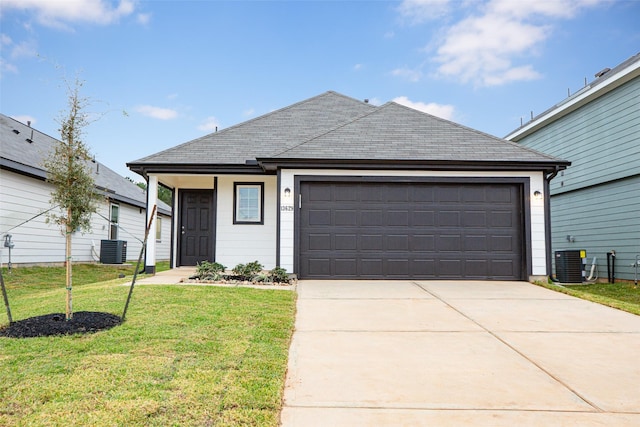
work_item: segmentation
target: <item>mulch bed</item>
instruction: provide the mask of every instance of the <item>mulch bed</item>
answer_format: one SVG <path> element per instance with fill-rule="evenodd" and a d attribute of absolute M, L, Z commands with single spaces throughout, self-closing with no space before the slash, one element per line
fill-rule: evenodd
<path fill-rule="evenodd" d="M 33 317 L 14 322 L 0 330 L 0 336 L 16 338 L 42 337 L 47 336 L 94 333 L 103 330 L 109 329 L 122 323 L 121 317 L 110 313 L 81 311 L 73 313 L 72 320 L 66 321 L 64 313 L 56 313 Z"/>

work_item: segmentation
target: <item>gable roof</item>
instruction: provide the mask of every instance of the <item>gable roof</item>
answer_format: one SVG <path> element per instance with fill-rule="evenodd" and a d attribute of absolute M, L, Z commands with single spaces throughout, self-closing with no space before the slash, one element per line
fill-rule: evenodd
<path fill-rule="evenodd" d="M 229 128 L 127 164 L 132 170 L 143 175 L 150 172 L 198 173 L 245 172 L 254 173 L 271 172 L 284 165 L 323 167 L 341 164 L 367 168 L 387 166 L 421 168 L 456 164 L 467 168 L 473 164 L 495 169 L 500 163 L 504 168 L 519 169 L 526 168 L 543 169 L 565 168 L 569 163 L 504 140 L 392 102 L 377 107 L 331 91 Z"/>
<path fill-rule="evenodd" d="M 47 174 L 42 165 L 58 140 L 35 129 L 3 114 L 0 114 L 0 168 L 8 170 L 42 180 L 46 180 Z M 146 208 L 146 191 L 142 189 L 127 179 L 121 176 L 98 161 L 90 161 L 90 166 L 97 189 L 104 195 L 115 201 L 125 203 L 142 208 Z M 158 209 L 160 213 L 171 216 L 171 207 L 163 202 L 158 201 Z"/>

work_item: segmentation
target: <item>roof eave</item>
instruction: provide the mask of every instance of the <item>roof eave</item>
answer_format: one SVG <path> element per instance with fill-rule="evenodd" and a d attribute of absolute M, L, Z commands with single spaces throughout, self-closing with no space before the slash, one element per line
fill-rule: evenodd
<path fill-rule="evenodd" d="M 347 159 L 289 159 L 257 158 L 258 162 L 265 171 L 274 173 L 279 169 L 331 169 L 394 170 L 428 170 L 451 171 L 541 171 L 547 172 L 566 169 L 571 163 L 563 160 L 549 161 L 471 161 L 431 160 L 387 160 Z"/>
<path fill-rule="evenodd" d="M 151 163 L 127 163 L 127 167 L 134 172 L 142 176 L 146 179 L 149 174 L 178 174 L 182 173 L 187 174 L 265 174 L 265 170 L 255 161 L 248 161 L 244 164 L 191 164 L 187 163 L 183 164 Z"/>

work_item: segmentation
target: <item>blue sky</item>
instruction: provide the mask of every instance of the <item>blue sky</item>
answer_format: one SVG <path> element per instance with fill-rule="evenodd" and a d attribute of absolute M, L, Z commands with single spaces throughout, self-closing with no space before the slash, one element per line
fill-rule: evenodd
<path fill-rule="evenodd" d="M 601 69 L 615 66 L 640 51 L 640 0 L 435 0 L 375 1 L 268 1 L 0 0 L 0 111 L 58 138 L 58 119 L 67 99 L 64 81 L 78 77 L 85 82 L 81 92 L 93 102 L 88 110 L 96 120 L 86 128 L 85 141 L 99 160 L 122 175 L 143 180 L 125 167 L 131 161 L 241 122 L 330 90 L 378 104 L 393 100 L 502 138 L 533 113 L 537 115 L 579 89 Z"/>

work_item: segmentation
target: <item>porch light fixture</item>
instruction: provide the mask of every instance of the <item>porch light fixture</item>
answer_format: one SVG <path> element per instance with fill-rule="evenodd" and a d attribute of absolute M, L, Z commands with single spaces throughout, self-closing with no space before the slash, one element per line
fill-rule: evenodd
<path fill-rule="evenodd" d="M 540 191 L 536 190 L 533 194 L 534 198 L 538 200 L 541 200 L 542 198 L 542 193 Z"/>
<path fill-rule="evenodd" d="M 291 192 L 290 187 L 289 189 L 288 187 L 284 189 L 284 197 L 286 198 L 290 198 L 291 196 Z"/>

